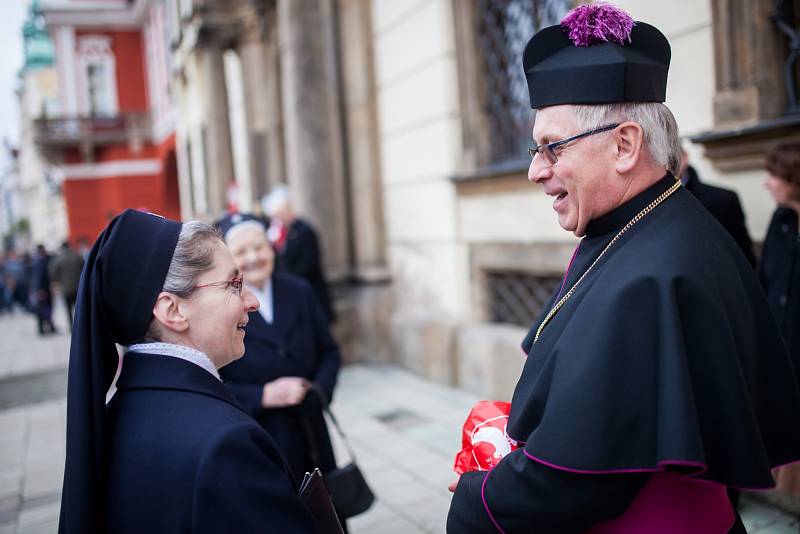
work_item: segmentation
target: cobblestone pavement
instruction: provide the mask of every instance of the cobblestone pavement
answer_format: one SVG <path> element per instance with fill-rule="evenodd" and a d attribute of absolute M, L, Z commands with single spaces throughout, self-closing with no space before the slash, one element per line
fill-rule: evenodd
<path fill-rule="evenodd" d="M 378 497 L 370 511 L 348 522 L 353 534 L 443 534 L 450 497 L 446 487 L 455 477 L 451 470 L 453 456 L 460 446 L 459 432 L 467 412 L 478 398 L 468 393 L 428 382 L 395 366 L 348 366 L 341 374 L 333 408 L 354 447 L 359 464 Z M 65 373 L 69 339 L 64 333 L 41 338 L 35 332 L 35 321 L 28 315 L 0 316 L 0 534 L 56 534 L 64 456 Z M 742 512 L 749 533 L 798 533 L 798 524 L 793 518 L 751 499 L 745 499 Z M 348 459 L 339 439 L 334 437 L 338 457 L 342 463 Z"/>

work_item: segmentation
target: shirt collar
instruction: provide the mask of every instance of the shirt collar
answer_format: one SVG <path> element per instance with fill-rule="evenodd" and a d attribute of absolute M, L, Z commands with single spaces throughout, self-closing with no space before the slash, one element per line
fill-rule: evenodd
<path fill-rule="evenodd" d="M 127 351 L 175 357 L 188 361 L 197 365 L 204 369 L 215 377 L 216 379 L 221 381 L 218 371 L 211 360 L 205 353 L 190 347 L 170 343 L 158 342 L 149 342 L 130 345 Z"/>

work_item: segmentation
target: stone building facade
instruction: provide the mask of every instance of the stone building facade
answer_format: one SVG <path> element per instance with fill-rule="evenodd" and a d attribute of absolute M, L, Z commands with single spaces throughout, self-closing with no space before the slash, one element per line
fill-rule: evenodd
<path fill-rule="evenodd" d="M 60 234 L 75 243 L 84 239 L 91 243 L 112 217 L 126 208 L 147 210 L 173 218 L 181 218 L 174 136 L 175 111 L 169 90 L 169 57 L 165 29 L 165 7 L 172 0 L 113 0 L 95 1 L 68 0 L 61 2 L 45 2 L 39 7 L 54 46 L 55 60 L 52 83 L 56 96 L 56 107 L 37 109 L 27 122 L 31 145 L 39 154 L 61 192 L 66 209 L 66 220 L 59 221 Z M 37 216 L 37 221 L 52 220 Z"/>
<path fill-rule="evenodd" d="M 297 211 L 319 229 L 328 275 L 336 284 L 339 335 L 351 360 L 396 361 L 429 378 L 468 389 L 491 398 L 509 398 L 523 362 L 518 343 L 562 273 L 577 240 L 559 228 L 545 194 L 526 180 L 531 119 L 519 55 L 535 29 L 558 21 L 574 3 L 568 0 L 175 0 L 172 18 L 173 85 L 180 114 L 176 132 L 183 215 L 215 217 L 234 199 L 241 209 L 259 210 L 259 199 L 275 183 L 289 184 Z M 773 206 L 761 185 L 765 152 L 778 141 L 798 136 L 797 115 L 792 114 L 783 73 L 790 54 L 788 39 L 773 22 L 774 8 L 796 30 L 795 4 L 756 0 L 681 0 L 667 4 L 637 0 L 618 0 L 616 4 L 663 30 L 673 45 L 667 103 L 676 115 L 693 164 L 703 179 L 739 192 L 754 241 L 762 240 Z"/>

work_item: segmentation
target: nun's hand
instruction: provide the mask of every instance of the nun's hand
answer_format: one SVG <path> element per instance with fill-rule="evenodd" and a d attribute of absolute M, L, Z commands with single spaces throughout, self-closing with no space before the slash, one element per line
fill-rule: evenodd
<path fill-rule="evenodd" d="M 281 377 L 264 385 L 262 396 L 262 407 L 267 408 L 279 408 L 297 405 L 302 402 L 311 384 L 307 379 L 300 377 Z"/>

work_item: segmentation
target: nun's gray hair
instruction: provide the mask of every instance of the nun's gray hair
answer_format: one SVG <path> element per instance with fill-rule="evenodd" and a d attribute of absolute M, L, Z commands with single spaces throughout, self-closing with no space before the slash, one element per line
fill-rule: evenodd
<path fill-rule="evenodd" d="M 183 224 L 179 236 L 167 274 L 162 287 L 162 291 L 168 292 L 183 298 L 190 298 L 195 292 L 199 277 L 206 272 L 213 268 L 215 245 L 224 243 L 217 229 L 205 223 L 198 221 L 190 221 Z M 145 336 L 145 341 L 163 341 L 162 334 L 156 322 L 153 318 Z"/>
<path fill-rule="evenodd" d="M 171 293 L 183 298 L 189 298 L 194 291 L 199 277 L 213 267 L 214 257 L 214 248 L 216 244 L 224 244 L 219 233 L 214 227 L 199 221 L 190 221 L 183 224 L 163 286 L 162 291 Z"/>

